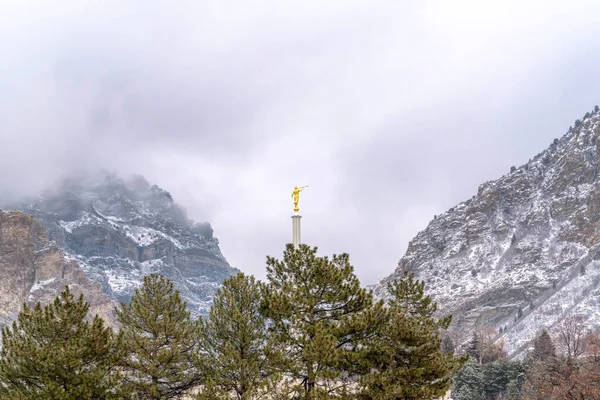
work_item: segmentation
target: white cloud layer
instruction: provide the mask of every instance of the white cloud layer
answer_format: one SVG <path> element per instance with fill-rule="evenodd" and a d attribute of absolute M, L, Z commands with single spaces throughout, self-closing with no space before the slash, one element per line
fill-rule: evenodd
<path fill-rule="evenodd" d="M 319 246 L 324 253 L 349 252 L 361 280 L 367 285 L 391 272 L 412 237 L 435 215 L 475 194 L 479 182 L 496 178 L 538 153 L 600 100 L 600 2 L 594 1 L 326 1 L 114 1 L 46 1 L 6 0 L 0 6 L 0 188 L 7 192 L 33 192 L 76 169 L 109 168 L 124 174 L 139 173 L 170 191 L 194 219 L 210 221 L 231 264 L 264 279 L 265 254 L 279 256 L 291 233 L 291 190 L 294 185 L 311 185 L 301 196 L 304 241 Z"/>

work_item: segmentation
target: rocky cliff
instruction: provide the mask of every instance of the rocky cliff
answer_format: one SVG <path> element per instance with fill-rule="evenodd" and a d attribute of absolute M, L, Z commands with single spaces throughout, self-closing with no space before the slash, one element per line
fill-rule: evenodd
<path fill-rule="evenodd" d="M 173 281 L 195 317 L 206 314 L 212 301 L 212 295 L 225 278 L 239 271 L 230 267 L 220 251 L 217 240 L 209 223 L 195 223 L 187 218 L 184 211 L 174 202 L 172 196 L 166 191 L 148 183 L 145 179 L 139 176 L 124 180 L 110 174 L 101 174 L 97 176 L 87 176 L 65 181 L 62 186 L 35 199 L 11 205 L 36 218 L 46 229 L 50 237 L 64 253 L 67 259 L 75 261 L 90 280 L 99 284 L 106 295 L 117 301 L 127 301 L 143 280 L 143 276 L 154 272 L 162 274 Z"/>
<path fill-rule="evenodd" d="M 83 293 L 86 300 L 90 302 L 92 315 L 97 313 L 110 323 L 114 323 L 112 311 L 117 304 L 103 293 L 101 286 L 89 280 L 76 262 L 65 257 L 56 244 L 50 241 L 43 227 L 30 216 L 18 211 L 8 212 L 0 211 L 0 326 L 4 326 L 15 319 L 24 302 L 32 306 L 39 301 L 46 304 L 54 300 L 57 294 L 68 285 L 76 295 Z"/>
<path fill-rule="evenodd" d="M 426 282 L 427 291 L 439 302 L 441 314 L 454 314 L 452 330 L 459 342 L 464 341 L 475 327 L 484 326 L 495 328 L 510 354 L 516 355 L 527 346 L 535 333 L 542 327 L 552 329 L 568 314 L 581 314 L 593 325 L 600 324 L 600 147 L 600 111 L 596 108 L 574 124 L 562 138 L 554 140 L 550 147 L 520 167 L 512 167 L 510 173 L 495 181 L 483 183 L 472 198 L 435 217 L 426 228 L 411 241 L 395 272 L 373 288 L 379 296 L 385 297 L 385 283 L 399 277 L 403 270 L 412 271 Z"/>

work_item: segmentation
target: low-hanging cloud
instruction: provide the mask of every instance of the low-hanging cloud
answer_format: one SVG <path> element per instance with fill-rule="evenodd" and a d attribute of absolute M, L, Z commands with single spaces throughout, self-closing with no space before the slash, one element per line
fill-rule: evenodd
<path fill-rule="evenodd" d="M 3 192 L 34 193 L 71 172 L 104 168 L 126 174 L 139 173 L 173 193 L 194 219 L 211 221 L 225 255 L 233 265 L 263 278 L 265 254 L 278 256 L 290 235 L 291 189 L 296 184 L 311 185 L 302 195 L 303 238 L 326 253 L 349 251 L 362 281 L 370 284 L 392 271 L 410 239 L 436 214 L 473 195 L 482 181 L 495 179 L 539 152 L 600 100 L 600 27 L 597 23 L 600 7 L 596 1 L 424 1 L 234 2 L 86 1 L 40 2 L 11 0 L 0 6 L 0 184 Z"/>

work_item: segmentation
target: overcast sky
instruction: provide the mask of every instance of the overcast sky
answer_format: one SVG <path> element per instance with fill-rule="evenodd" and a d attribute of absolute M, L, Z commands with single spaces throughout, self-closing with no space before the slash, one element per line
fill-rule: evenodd
<path fill-rule="evenodd" d="M 266 254 L 280 256 L 285 243 L 291 241 L 292 186 L 309 185 L 300 199 L 304 242 L 319 246 L 323 254 L 349 252 L 362 283 L 370 285 L 393 271 L 411 239 L 437 214 L 472 196 L 483 181 L 495 179 L 539 153 L 600 101 L 600 2 L 596 0 L 542 1 L 511 0 L 325 1 L 249 1 L 3 0 L 0 4 L 0 191 L 11 192 L 35 191 L 73 170 L 107 168 L 123 174 L 138 173 L 171 192 L 195 220 L 211 222 L 230 264 L 263 279 Z"/>

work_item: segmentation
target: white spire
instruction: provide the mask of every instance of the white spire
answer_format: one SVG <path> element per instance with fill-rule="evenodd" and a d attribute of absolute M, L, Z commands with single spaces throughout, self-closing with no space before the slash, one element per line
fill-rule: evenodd
<path fill-rule="evenodd" d="M 300 244 L 301 244 L 301 218 L 303 218 L 299 215 L 293 215 L 292 218 L 292 242 L 295 248 L 298 249 Z"/>

